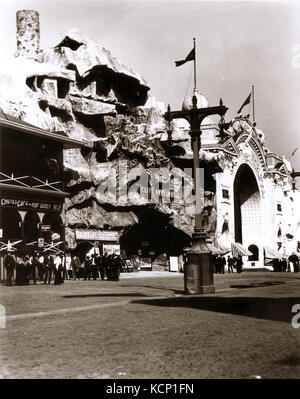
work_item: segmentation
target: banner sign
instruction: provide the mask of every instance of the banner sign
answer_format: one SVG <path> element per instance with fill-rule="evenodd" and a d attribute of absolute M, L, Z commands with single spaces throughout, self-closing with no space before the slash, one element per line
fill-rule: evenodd
<path fill-rule="evenodd" d="M 75 231 L 76 239 L 81 240 L 97 241 L 101 241 L 118 242 L 119 240 L 119 233 L 116 231 L 110 231 L 90 230 L 86 230 L 76 229 Z"/>
<path fill-rule="evenodd" d="M 13 208 L 29 210 L 44 211 L 54 211 L 61 212 L 62 208 L 62 203 L 56 203 L 34 200 L 22 200 L 18 199 L 8 198 L 1 197 L 1 199 L 0 203 L 1 207 L 9 207 Z"/>

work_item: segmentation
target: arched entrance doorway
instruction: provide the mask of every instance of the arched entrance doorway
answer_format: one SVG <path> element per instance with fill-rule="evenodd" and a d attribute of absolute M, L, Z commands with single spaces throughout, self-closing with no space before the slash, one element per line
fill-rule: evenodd
<path fill-rule="evenodd" d="M 242 164 L 236 174 L 234 182 L 234 203 L 235 225 L 235 241 L 247 245 L 261 242 L 261 198 L 256 178 L 251 168 L 246 164 Z"/>
<path fill-rule="evenodd" d="M 170 224 L 168 215 L 165 215 L 159 211 L 147 209 L 144 214 L 139 215 L 139 223 L 134 225 L 126 232 L 121 236 L 120 241 L 121 249 L 124 250 L 128 257 L 138 254 L 143 257 L 147 258 L 152 256 L 156 257 L 162 254 L 166 254 L 169 256 L 179 256 L 182 252 L 184 247 L 190 246 L 191 242 L 191 238 L 187 234 Z"/>
<path fill-rule="evenodd" d="M 6 208 L 1 208 L 0 211 L 0 227 L 3 231 L 3 239 L 8 240 L 19 240 L 23 238 L 22 235 L 22 231 L 21 224 L 22 220 L 20 215 L 18 211 L 14 209 Z"/>
<path fill-rule="evenodd" d="M 53 212 L 49 212 L 44 215 L 42 222 L 45 225 L 50 225 L 51 227 L 51 232 L 53 233 L 57 233 L 61 235 L 62 231 L 62 221 L 61 216 L 57 213 Z"/>
<path fill-rule="evenodd" d="M 25 216 L 24 221 L 24 240 L 26 243 L 35 241 L 38 239 L 39 235 L 39 226 L 40 220 L 38 214 L 34 211 L 28 211 Z"/>

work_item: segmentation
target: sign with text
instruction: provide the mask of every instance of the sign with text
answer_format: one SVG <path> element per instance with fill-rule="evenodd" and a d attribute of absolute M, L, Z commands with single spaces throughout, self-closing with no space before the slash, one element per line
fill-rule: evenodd
<path fill-rule="evenodd" d="M 105 253 L 109 255 L 112 254 L 120 255 L 120 245 L 118 244 L 103 244 L 103 253 Z"/>
<path fill-rule="evenodd" d="M 91 230 L 86 230 L 76 229 L 75 231 L 76 239 L 81 240 L 97 241 L 101 241 L 118 242 L 119 238 L 119 233 L 116 231 L 109 231 Z"/>
<path fill-rule="evenodd" d="M 61 212 L 62 208 L 62 204 L 60 203 L 56 203 L 34 200 L 27 200 L 1 197 L 0 204 L 3 207 L 9 207 L 13 208 L 29 210 L 44 211 L 54 211 Z"/>

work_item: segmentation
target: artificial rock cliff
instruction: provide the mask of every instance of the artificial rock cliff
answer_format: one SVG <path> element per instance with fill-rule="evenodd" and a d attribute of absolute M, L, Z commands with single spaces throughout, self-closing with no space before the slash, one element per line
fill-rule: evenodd
<path fill-rule="evenodd" d="M 168 140 L 167 125 L 163 116 L 167 106 L 149 95 L 149 86 L 141 76 L 112 56 L 110 52 L 75 30 L 71 30 L 59 44 L 54 47 L 42 50 L 37 50 L 34 57 L 20 51 L 17 57 L 6 64 L 0 73 L 0 106 L 4 112 L 50 131 L 55 131 L 86 143 L 86 148 L 82 149 L 65 150 L 64 157 L 66 188 L 70 195 L 65 201 L 66 229 L 67 242 L 74 243 L 75 228 L 94 228 L 115 229 L 123 233 L 139 223 L 149 223 L 147 216 L 151 215 L 150 222 L 157 226 L 156 232 L 170 227 L 183 235 L 182 245 L 186 245 L 192 233 L 194 206 L 190 199 L 174 201 L 151 196 L 152 172 L 153 168 L 171 169 L 179 179 L 184 179 L 191 187 L 193 179 L 183 172 L 183 168 L 174 164 L 171 159 L 171 147 L 180 147 L 180 155 L 191 160 L 190 136 L 172 121 L 172 141 Z M 119 183 L 120 175 L 124 176 L 125 168 L 127 178 L 126 182 L 127 196 L 121 195 L 117 186 L 117 193 L 101 192 L 99 186 L 108 185 L 111 189 Z M 171 198 L 179 187 L 174 183 L 171 187 Z"/>

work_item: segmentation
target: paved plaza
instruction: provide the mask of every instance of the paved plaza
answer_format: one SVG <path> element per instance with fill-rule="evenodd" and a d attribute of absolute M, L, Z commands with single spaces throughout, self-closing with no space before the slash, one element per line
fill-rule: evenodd
<path fill-rule="evenodd" d="M 219 378 L 299 378 L 300 374 L 300 329 L 291 327 L 292 305 L 300 302 L 300 275 L 295 273 L 247 272 L 240 274 L 215 275 L 216 294 L 186 297 L 183 292 L 183 274 L 162 272 L 140 272 L 121 275 L 120 282 L 99 281 L 77 281 L 69 280 L 59 286 L 41 284 L 26 286 L 0 287 L 0 303 L 6 307 L 6 328 L 0 328 L 1 360 L 0 373 L 2 378 L 109 378 L 114 379 L 131 378 L 190 378 L 194 379 Z"/>

